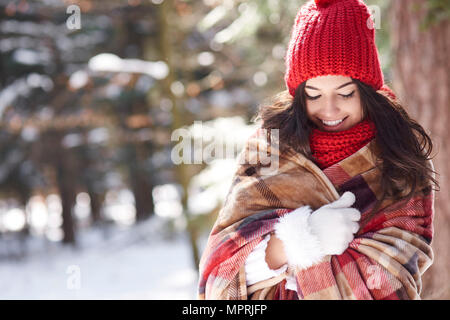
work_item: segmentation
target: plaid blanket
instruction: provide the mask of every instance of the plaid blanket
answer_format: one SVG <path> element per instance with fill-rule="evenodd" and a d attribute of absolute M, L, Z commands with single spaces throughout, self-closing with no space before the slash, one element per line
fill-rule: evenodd
<path fill-rule="evenodd" d="M 211 232 L 200 262 L 200 275 L 198 290 L 198 299 L 420 299 L 421 275 L 432 265 L 433 257 L 431 243 L 433 232 L 432 222 L 434 213 L 434 191 L 428 182 L 424 182 L 411 200 L 385 200 L 375 213 L 369 213 L 380 193 L 380 172 L 377 166 L 377 147 L 374 140 L 347 158 L 322 171 L 311 161 L 295 151 L 278 153 L 279 146 L 270 142 L 269 132 L 260 128 L 247 141 L 245 147 L 238 157 L 238 164 L 231 187 Z M 346 191 L 352 191 L 356 197 L 355 207 L 361 211 L 360 229 L 346 251 L 340 255 L 326 256 L 321 262 L 303 270 L 290 266 L 284 274 L 247 287 L 244 266 L 246 258 L 265 235 L 272 233 L 279 217 L 303 205 L 310 205 L 313 210 L 339 198 Z M 261 152 L 272 155 L 278 169 L 271 173 L 260 174 L 265 166 L 256 160 Z M 297 285 L 297 292 L 285 288 L 287 275 L 295 277 Z"/>

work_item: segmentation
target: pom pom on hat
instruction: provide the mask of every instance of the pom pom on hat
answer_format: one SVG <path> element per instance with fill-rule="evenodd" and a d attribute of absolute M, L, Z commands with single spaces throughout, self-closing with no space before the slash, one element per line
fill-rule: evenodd
<path fill-rule="evenodd" d="M 326 7 L 335 1 L 333 0 L 314 0 L 317 6 L 320 7 Z"/>

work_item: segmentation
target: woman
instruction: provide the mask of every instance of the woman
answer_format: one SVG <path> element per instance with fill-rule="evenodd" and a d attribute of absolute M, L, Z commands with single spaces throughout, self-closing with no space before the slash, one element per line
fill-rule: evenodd
<path fill-rule="evenodd" d="M 360 0 L 315 0 L 307 3 L 300 9 L 293 28 L 286 58 L 286 92 L 281 93 L 273 104 L 261 108 L 257 118 L 262 120 L 261 127 L 246 143 L 228 195 L 211 233 L 200 264 L 199 299 L 420 299 L 421 277 L 434 260 L 431 245 L 433 229 L 435 179 L 431 160 L 432 142 L 422 127 L 408 116 L 384 81 L 375 44 L 375 33 L 368 23 L 371 19 L 367 7 Z M 268 165 L 259 159 L 261 150 L 269 153 L 276 163 L 276 170 L 262 173 Z M 278 139 L 274 139 L 271 133 L 277 130 Z"/>

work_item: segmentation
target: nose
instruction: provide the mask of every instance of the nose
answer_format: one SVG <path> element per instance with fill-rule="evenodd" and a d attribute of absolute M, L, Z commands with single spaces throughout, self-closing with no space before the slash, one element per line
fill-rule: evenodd
<path fill-rule="evenodd" d="M 337 120 L 334 118 L 340 114 L 340 110 L 335 101 L 331 98 L 327 99 L 326 99 L 322 108 L 321 113 L 324 118 L 330 120 Z"/>

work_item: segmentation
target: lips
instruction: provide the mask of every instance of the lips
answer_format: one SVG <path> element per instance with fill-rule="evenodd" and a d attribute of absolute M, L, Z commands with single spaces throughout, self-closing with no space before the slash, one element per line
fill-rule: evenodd
<path fill-rule="evenodd" d="M 334 126 L 340 124 L 342 122 L 343 122 L 344 119 L 340 119 L 342 120 L 330 121 L 328 121 L 322 120 L 322 123 L 328 126 Z"/>
<path fill-rule="evenodd" d="M 339 120 L 334 120 L 330 121 L 319 119 L 323 125 L 325 129 L 339 129 L 344 122 L 347 118 L 348 116 L 344 118 Z"/>

